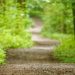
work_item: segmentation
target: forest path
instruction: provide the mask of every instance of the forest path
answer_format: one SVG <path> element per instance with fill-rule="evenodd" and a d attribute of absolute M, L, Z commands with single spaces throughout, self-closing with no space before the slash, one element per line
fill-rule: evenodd
<path fill-rule="evenodd" d="M 28 28 L 28 33 L 29 31 L 32 35 L 32 41 L 34 42 L 34 46 L 32 48 L 24 49 L 16 49 L 8 51 L 9 58 L 8 56 L 9 60 L 8 64 L 9 63 L 13 63 L 11 64 L 16 63 L 17 64 L 18 63 L 22 64 L 30 62 L 45 63 L 53 63 L 57 62 L 54 58 L 52 54 L 52 52 L 56 46 L 57 44 L 58 46 L 58 41 L 56 40 L 49 39 L 42 36 L 41 37 L 41 33 L 40 35 L 43 25 L 43 24 L 41 20 L 37 18 L 32 18 L 33 22 L 34 22 L 34 26 L 29 29 Z M 13 56 L 16 57 L 14 61 Z M 21 57 L 20 55 L 21 52 Z M 17 59 L 19 60 L 16 60 Z"/>
<path fill-rule="evenodd" d="M 74 64 L 58 63 L 53 57 L 52 52 L 54 49 L 54 48 L 58 43 L 58 41 L 56 40 L 54 40 L 42 37 L 40 33 L 43 25 L 42 24 L 39 20 L 35 19 L 32 20 L 35 22 L 34 27 L 32 27 L 29 31 L 31 34 L 32 32 L 32 39 L 35 43 L 35 45 L 31 48 L 20 49 L 16 49 L 8 50 L 7 54 L 8 56 L 8 64 L 2 65 L 0 67 L 0 75 L 75 75 L 75 64 Z"/>
<path fill-rule="evenodd" d="M 43 23 L 41 19 L 37 18 L 32 18 L 32 19 L 34 23 L 33 27 L 29 29 L 29 32 L 32 33 L 32 39 L 34 42 L 38 42 L 38 43 L 43 45 L 41 46 L 54 46 L 58 45 L 59 42 L 56 40 L 50 39 L 42 36 L 41 33 L 43 27 Z"/>

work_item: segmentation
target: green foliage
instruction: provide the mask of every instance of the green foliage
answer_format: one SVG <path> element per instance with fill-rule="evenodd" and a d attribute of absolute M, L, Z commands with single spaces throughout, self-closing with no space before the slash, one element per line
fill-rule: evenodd
<path fill-rule="evenodd" d="M 33 44 L 32 40 L 31 39 L 31 34 L 25 31 L 32 25 L 30 24 L 32 24 L 30 19 L 29 18 L 28 14 L 26 13 L 25 12 L 25 11 L 21 9 L 21 7 L 14 1 L 16 0 L 5 0 L 5 4 L 2 5 L 5 5 L 0 7 L 1 8 L 0 19 L 0 46 L 1 46 L 0 50 L 1 48 L 0 53 L 0 63 L 3 63 L 5 59 L 6 56 L 5 51 L 6 50 L 12 48 L 28 48 L 32 46 Z"/>
<path fill-rule="evenodd" d="M 45 4 L 49 2 L 49 0 L 26 0 L 26 4 L 27 8 L 29 11 L 30 16 L 35 16 L 39 17 L 43 15 L 44 10 L 44 6 L 47 5 Z"/>
<path fill-rule="evenodd" d="M 42 36 L 47 37 L 53 39 L 57 39 L 55 40 L 61 41 L 66 38 L 73 36 L 72 34 L 66 34 L 60 33 L 62 34 L 58 33 L 48 33 L 44 32 L 43 31 Z"/>
<path fill-rule="evenodd" d="M 8 4 L 6 4 L 6 10 L 5 10 L 5 13 L 4 13 L 5 15 L 4 15 L 4 22 L 5 22 L 5 25 L 7 27 L 8 26 L 8 28 L 11 28 L 12 29 L 12 26 L 13 26 L 13 28 L 27 28 L 27 26 L 31 25 L 30 23 L 31 23 L 28 16 L 27 16 L 27 14 L 24 14 L 24 11 L 19 6 L 17 6 L 17 3 L 16 4 L 15 3 L 11 3 L 12 4 L 8 3 Z M 10 25 L 11 22 L 11 25 Z M 10 1 L 9 1 L 10 2 Z M 10 4 L 10 5 L 9 4 Z M 11 18 L 11 19 L 10 19 Z"/>
<path fill-rule="evenodd" d="M 55 49 L 54 54 L 54 55 L 59 61 L 69 63 L 75 63 L 75 41 L 74 37 L 70 36 L 72 37 L 67 38 L 63 40 L 62 41 L 61 45 L 60 45 Z"/>
<path fill-rule="evenodd" d="M 73 26 L 74 28 L 73 24 L 73 20 L 72 11 L 72 7 L 70 3 L 68 2 L 64 3 L 63 1 L 59 0 L 53 0 L 53 1 L 46 5 L 45 9 L 44 12 L 45 10 L 43 21 L 44 19 L 44 26 L 42 32 L 53 33 L 66 33 L 71 34 L 69 33 L 74 33 Z"/>
<path fill-rule="evenodd" d="M 1 47 L 0 49 L 0 64 L 3 64 L 5 60 L 6 54 L 5 56 L 5 52 Z"/>
<path fill-rule="evenodd" d="M 63 62 L 68 62 L 72 63 L 74 62 L 75 64 L 75 40 L 73 35 L 74 33 L 74 29 L 75 31 L 74 26 L 73 19 L 75 18 L 72 7 L 73 7 L 71 1 L 69 0 L 52 0 L 51 2 L 47 4 L 44 11 L 45 11 L 43 20 L 44 22 L 44 26 L 42 30 L 42 35 L 46 37 L 59 40 L 61 44 L 57 47 L 56 48 L 54 52 L 54 56 L 59 60 Z"/>
<path fill-rule="evenodd" d="M 13 48 L 27 48 L 32 46 L 31 35 L 29 33 L 25 32 L 20 33 L 15 35 L 11 33 L 9 32 L 11 31 L 3 31 L 3 33 L 0 33 L 0 43 L 3 47 L 4 49 Z M 4 38 L 4 36 L 5 36 L 5 37 Z"/>

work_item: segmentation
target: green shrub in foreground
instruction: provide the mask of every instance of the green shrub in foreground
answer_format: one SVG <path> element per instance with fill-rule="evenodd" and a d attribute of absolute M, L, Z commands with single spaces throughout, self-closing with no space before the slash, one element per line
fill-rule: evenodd
<path fill-rule="evenodd" d="M 23 31 L 24 32 L 20 32 L 16 34 L 11 32 L 7 30 L 5 31 L 2 32 L 4 33 L 0 33 L 0 44 L 4 49 L 13 48 L 27 48 L 32 46 L 33 44 L 31 39 L 31 35 L 27 32 Z"/>
<path fill-rule="evenodd" d="M 16 0 L 5 0 L 5 2 L 1 5 L 3 5 L 5 6 L 1 6 L 0 9 L 4 11 L 0 13 L 0 47 L 1 45 L 0 50 L 1 48 L 0 53 L 0 64 L 3 64 L 5 59 L 6 55 L 5 53 L 7 49 L 14 48 L 27 48 L 31 47 L 33 43 L 32 42 L 30 33 L 29 33 L 24 30 L 28 30 L 26 29 L 28 28 L 32 25 L 30 20 L 28 14 L 25 14 L 25 12 L 26 11 L 28 10 L 26 8 L 25 11 L 24 11 L 16 4 L 18 3 L 14 1 Z"/>
<path fill-rule="evenodd" d="M 41 34 L 45 37 L 52 38 L 50 39 L 55 39 L 59 41 L 60 41 L 60 45 L 56 47 L 54 52 L 53 53 L 54 57 L 61 62 L 74 63 L 75 63 L 75 40 L 73 35 L 71 34 L 67 34 L 53 33 L 48 33 L 44 32 Z"/>
<path fill-rule="evenodd" d="M 61 45 L 60 45 L 55 49 L 54 56 L 59 60 L 63 62 L 71 63 L 75 63 L 75 39 L 73 38 L 68 38 L 64 40 L 63 39 Z"/>
<path fill-rule="evenodd" d="M 6 54 L 7 53 L 5 53 L 7 49 L 14 48 L 28 48 L 32 47 L 33 43 L 31 39 L 31 35 L 29 33 L 25 32 L 21 33 L 23 32 L 21 32 L 17 34 L 13 33 L 13 34 L 9 32 L 11 31 L 6 30 L 7 31 L 3 31 L 3 33 L 0 33 L 0 44 L 1 48 L 0 49 L 0 64 L 3 64 L 5 62 Z"/>

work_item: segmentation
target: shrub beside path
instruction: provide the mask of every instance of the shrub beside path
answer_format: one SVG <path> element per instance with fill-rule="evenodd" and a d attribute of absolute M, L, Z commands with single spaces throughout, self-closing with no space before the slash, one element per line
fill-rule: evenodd
<path fill-rule="evenodd" d="M 35 23 L 35 25 L 27 31 L 30 32 L 31 32 L 32 36 L 32 40 L 33 40 L 35 44 L 34 45 L 32 48 L 18 49 L 12 49 L 7 51 L 7 64 L 3 65 L 0 66 L 0 75 L 75 75 L 75 64 L 65 63 L 60 63 L 56 60 L 55 59 L 52 54 L 53 49 L 54 51 L 55 46 L 57 46 L 59 42 L 56 40 L 54 40 L 42 37 L 40 34 L 42 27 L 42 22 L 38 19 L 34 18 L 36 19 L 33 19 Z"/>

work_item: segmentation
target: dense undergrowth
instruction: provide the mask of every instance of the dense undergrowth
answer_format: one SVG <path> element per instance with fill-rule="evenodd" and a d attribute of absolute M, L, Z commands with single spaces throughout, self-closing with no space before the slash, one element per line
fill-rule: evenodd
<path fill-rule="evenodd" d="M 56 48 L 53 54 L 54 54 L 54 57 L 58 60 L 62 62 L 69 63 L 75 63 L 75 40 L 73 36 L 63 39 L 61 44 L 57 47 Z"/>
<path fill-rule="evenodd" d="M 31 26 L 31 22 L 28 16 L 27 15 L 29 14 L 25 13 L 26 10 L 25 8 L 25 11 L 23 10 L 24 8 L 23 9 L 18 5 L 20 4 L 18 4 L 13 0 L 6 0 L 6 1 L 5 5 L 3 2 L 2 5 L 0 8 L 1 9 L 0 12 L 0 64 L 4 63 L 6 56 L 6 50 L 10 49 L 11 48 L 27 48 L 31 47 L 33 43 L 31 39 L 31 34 L 26 31 L 26 29 L 30 27 Z"/>
<path fill-rule="evenodd" d="M 56 48 L 53 54 L 56 59 L 59 60 L 61 61 L 59 62 L 64 62 L 75 63 L 75 45 L 74 47 L 75 43 L 74 34 L 74 28 L 73 19 L 72 4 L 68 1 L 64 1 L 66 2 L 59 0 L 52 0 L 54 1 L 50 2 L 45 6 L 47 7 L 44 7 L 43 23 L 44 25 L 41 33 L 42 33 L 43 36 L 46 37 L 58 40 L 60 43 Z"/>
<path fill-rule="evenodd" d="M 45 34 L 46 35 L 42 34 L 43 36 L 51 39 L 55 39 L 59 41 L 59 45 L 55 47 L 54 52 L 53 50 L 53 55 L 56 60 L 57 58 L 57 61 L 65 63 L 75 63 L 75 36 L 71 34 L 65 34 L 61 33 L 63 34 L 59 33 L 52 33 L 54 34 L 50 33 L 52 34 L 48 33 L 50 34 L 47 33 L 47 35 Z"/>

